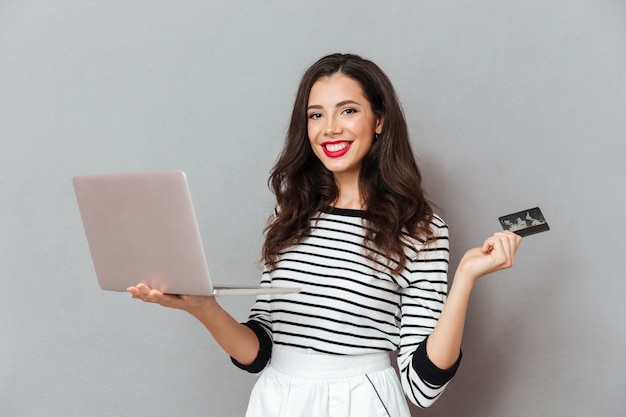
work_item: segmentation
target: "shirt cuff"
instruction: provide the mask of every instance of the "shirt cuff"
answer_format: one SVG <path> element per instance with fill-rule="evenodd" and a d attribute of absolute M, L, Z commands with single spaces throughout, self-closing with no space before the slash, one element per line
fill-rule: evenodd
<path fill-rule="evenodd" d="M 272 346 L 272 341 L 269 335 L 259 323 L 253 320 L 251 320 L 243 324 L 251 329 L 255 334 L 259 340 L 259 351 L 257 357 L 251 364 L 243 365 L 231 357 L 232 363 L 239 368 L 252 373 L 257 373 L 263 370 L 266 366 L 271 358 Z"/>
<path fill-rule="evenodd" d="M 425 381 L 433 385 L 442 386 L 452 379 L 456 373 L 462 358 L 462 351 L 459 352 L 459 356 L 457 360 L 449 369 L 443 370 L 437 367 L 428 357 L 426 350 L 427 337 L 417 348 L 413 356 L 412 365 L 417 374 Z"/>

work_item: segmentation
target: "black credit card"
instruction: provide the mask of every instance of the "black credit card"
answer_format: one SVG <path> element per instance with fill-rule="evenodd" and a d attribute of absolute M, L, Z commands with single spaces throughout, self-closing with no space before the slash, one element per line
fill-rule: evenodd
<path fill-rule="evenodd" d="M 507 215 L 499 217 L 499 220 L 504 230 L 509 230 L 523 237 L 534 234 L 546 231 L 550 229 L 539 207 L 529 209 Z"/>

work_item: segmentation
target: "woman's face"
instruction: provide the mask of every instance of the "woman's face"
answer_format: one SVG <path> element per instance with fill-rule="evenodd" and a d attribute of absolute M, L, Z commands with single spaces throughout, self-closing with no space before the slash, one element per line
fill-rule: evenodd
<path fill-rule="evenodd" d="M 315 82 L 310 91 L 307 110 L 308 124 L 308 135 L 313 151 L 327 169 L 331 171 L 336 177 L 351 178 L 357 180 L 362 161 L 372 146 L 375 134 L 381 132 L 383 122 L 377 118 L 373 112 L 370 103 L 364 94 L 360 83 L 340 72 L 331 76 L 322 77 Z"/>

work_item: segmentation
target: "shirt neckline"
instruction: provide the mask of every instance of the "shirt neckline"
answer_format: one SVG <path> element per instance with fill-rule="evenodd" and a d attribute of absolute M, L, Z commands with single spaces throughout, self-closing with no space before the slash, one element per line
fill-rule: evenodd
<path fill-rule="evenodd" d="M 365 211 L 363 210 L 353 209 L 339 208 L 327 205 L 322 208 L 322 212 L 330 214 L 353 217 L 364 217 Z"/>

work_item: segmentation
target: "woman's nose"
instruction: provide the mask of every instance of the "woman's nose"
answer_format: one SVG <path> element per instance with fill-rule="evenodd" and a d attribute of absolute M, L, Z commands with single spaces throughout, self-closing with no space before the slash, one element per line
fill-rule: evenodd
<path fill-rule="evenodd" d="M 333 118 L 328 117 L 330 118 L 327 119 L 327 124 L 325 130 L 325 134 L 328 135 L 333 135 L 339 132 L 340 131 L 340 127 L 336 120 Z"/>

